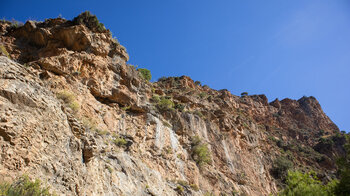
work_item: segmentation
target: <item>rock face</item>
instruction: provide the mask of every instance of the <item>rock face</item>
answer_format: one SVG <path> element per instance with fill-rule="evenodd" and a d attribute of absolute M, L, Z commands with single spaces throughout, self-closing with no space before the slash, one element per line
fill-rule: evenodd
<path fill-rule="evenodd" d="M 32 178 L 38 178 L 47 183 L 53 191 L 60 195 L 199 195 L 212 193 L 216 195 L 228 195 L 235 193 L 242 195 L 265 195 L 277 193 L 281 180 L 272 172 L 276 158 L 281 156 L 290 159 L 296 168 L 305 171 L 314 169 L 325 182 L 336 175 L 335 158 L 345 152 L 342 147 L 344 140 L 336 125 L 324 114 L 318 101 L 313 97 L 304 97 L 298 100 L 285 99 L 281 101 L 277 100 L 270 103 L 264 95 L 258 95 L 238 97 L 225 90 L 218 91 L 202 86 L 185 76 L 165 78 L 153 83 L 144 80 L 134 67 L 126 64 L 129 57 L 124 48 L 112 38 L 108 30 L 94 31 L 85 25 L 59 18 L 38 22 L 28 21 L 24 26 L 16 28 L 5 22 L 0 23 L 0 41 L 13 60 L 0 55 L 0 181 L 10 181 L 24 174 L 28 174 Z M 195 140 L 207 148 L 209 154 L 204 157 L 207 164 L 202 164 L 198 154 Z"/>

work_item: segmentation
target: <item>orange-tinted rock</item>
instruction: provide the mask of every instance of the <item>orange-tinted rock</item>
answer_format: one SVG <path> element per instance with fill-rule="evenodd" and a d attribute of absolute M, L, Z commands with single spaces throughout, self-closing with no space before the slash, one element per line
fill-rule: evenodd
<path fill-rule="evenodd" d="M 337 127 L 325 114 L 315 97 L 304 97 L 298 100 L 286 99 L 281 101 L 277 99 L 269 104 L 265 95 L 235 96 L 225 89 L 218 91 L 197 84 L 187 76 L 166 78 L 154 83 L 143 80 L 135 68 L 126 64 L 128 56 L 124 48 L 113 40 L 108 30 L 101 31 L 60 18 L 37 22 L 29 21 L 21 28 L 11 28 L 9 23 L 0 22 L 0 39 L 14 59 L 27 64 L 22 66 L 1 55 L 0 63 L 0 180 L 11 180 L 25 173 L 34 178 L 39 178 L 48 183 L 56 193 L 70 195 L 147 195 L 177 195 L 177 186 L 183 186 L 186 195 L 202 195 L 208 192 L 229 196 L 233 190 L 246 195 L 267 195 L 277 193 L 280 179 L 275 179 L 270 171 L 277 157 L 293 155 L 292 161 L 296 167 L 300 165 L 316 170 L 325 180 L 333 176 L 336 169 L 335 161 L 338 156 L 344 153 L 343 144 L 344 140 Z M 194 142 L 197 135 L 200 139 L 199 143 L 208 147 L 210 164 L 202 165 L 195 161 Z M 165 104 L 165 109 L 159 110 L 159 104 Z M 198 185 L 199 191 L 195 190 L 194 185 Z"/>

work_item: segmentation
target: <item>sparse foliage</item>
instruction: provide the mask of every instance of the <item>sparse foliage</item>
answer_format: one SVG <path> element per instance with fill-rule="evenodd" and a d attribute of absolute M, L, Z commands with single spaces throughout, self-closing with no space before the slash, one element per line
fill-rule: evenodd
<path fill-rule="evenodd" d="M 11 57 L 9 53 L 7 52 L 6 48 L 2 45 L 0 45 L 0 49 L 1 53 L 10 59 L 11 59 Z"/>
<path fill-rule="evenodd" d="M 65 104 L 72 109 L 73 112 L 77 112 L 80 108 L 80 104 L 76 101 L 76 96 L 71 92 L 64 90 L 62 91 L 57 94 L 57 98 L 58 98 L 64 101 Z"/>
<path fill-rule="evenodd" d="M 89 28 L 90 30 L 99 32 L 101 33 L 105 31 L 106 29 L 104 25 L 105 24 L 100 23 L 96 16 L 92 14 L 88 11 L 85 11 L 73 19 L 73 22 L 76 24 L 82 24 Z"/>
<path fill-rule="evenodd" d="M 179 110 L 180 112 L 184 111 L 185 107 L 185 106 L 186 105 L 182 104 L 179 103 L 175 105 L 175 109 Z"/>
<path fill-rule="evenodd" d="M 198 136 L 194 136 L 192 139 L 191 143 L 192 149 L 192 157 L 199 166 L 201 167 L 207 164 L 211 164 L 211 154 L 207 144 L 202 142 L 200 138 Z"/>
<path fill-rule="evenodd" d="M 159 109 L 163 110 L 167 110 L 173 108 L 174 106 L 174 104 L 172 100 L 166 97 L 161 97 L 160 100 L 157 105 Z"/>
<path fill-rule="evenodd" d="M 117 137 L 117 138 L 113 140 L 113 143 L 118 146 L 121 147 L 125 146 L 126 144 L 127 146 L 127 142 L 124 138 L 120 137 Z"/>
<path fill-rule="evenodd" d="M 37 178 L 34 182 L 30 180 L 28 176 L 22 176 L 16 181 L 11 184 L 7 183 L 4 183 L 0 184 L 0 195 L 5 196 L 50 196 L 54 194 L 50 194 L 49 188 L 45 187 L 43 187 L 41 181 Z"/>
<path fill-rule="evenodd" d="M 195 84 L 201 86 L 201 82 L 199 81 L 195 81 Z"/>
<path fill-rule="evenodd" d="M 272 169 L 272 173 L 276 178 L 284 180 L 288 173 L 288 170 L 292 169 L 293 165 L 293 163 L 287 158 L 282 156 L 280 157 L 279 157 L 274 161 Z"/>
<path fill-rule="evenodd" d="M 139 68 L 138 70 L 140 73 L 142 78 L 148 81 L 150 81 L 152 77 L 151 74 L 150 70 L 143 68 Z"/>
<path fill-rule="evenodd" d="M 202 99 L 207 97 L 209 95 L 205 92 L 201 92 L 200 94 L 199 92 L 199 97 L 202 98 Z"/>
<path fill-rule="evenodd" d="M 159 95 L 153 95 L 152 97 L 152 101 L 156 103 L 159 103 L 160 101 L 161 100 Z"/>
<path fill-rule="evenodd" d="M 242 92 L 241 95 L 242 97 L 247 96 L 248 96 L 248 92 Z"/>
<path fill-rule="evenodd" d="M 177 185 L 176 190 L 179 194 L 182 194 L 184 192 L 184 188 L 180 185 Z"/>
<path fill-rule="evenodd" d="M 199 191 L 199 187 L 195 184 L 190 184 L 190 187 L 195 191 Z"/>

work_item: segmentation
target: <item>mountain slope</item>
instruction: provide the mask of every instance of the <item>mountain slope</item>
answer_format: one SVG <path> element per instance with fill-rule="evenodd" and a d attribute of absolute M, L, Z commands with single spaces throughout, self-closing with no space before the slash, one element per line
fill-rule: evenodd
<path fill-rule="evenodd" d="M 41 179 L 60 195 L 202 195 L 211 193 L 218 195 L 237 193 L 241 195 L 265 195 L 278 192 L 287 169 L 292 168 L 304 171 L 315 170 L 323 181 L 327 181 L 336 175 L 335 159 L 344 153 L 343 145 L 345 141 L 337 126 L 324 114 L 318 101 L 313 97 L 303 97 L 298 100 L 286 99 L 269 103 L 265 95 L 236 96 L 225 90 L 217 91 L 201 85 L 186 76 L 163 78 L 154 83 L 147 82 L 134 67 L 126 63 L 129 57 L 124 47 L 111 37 L 111 33 L 94 20 L 93 16 L 84 14 L 71 21 L 60 18 L 46 20 L 42 22 L 27 21 L 24 26 L 16 27 L 7 22 L 0 22 L 0 41 L 12 60 L 4 56 L 0 56 L 0 136 L 1 154 L 0 181 L 10 181 L 24 174 Z"/>

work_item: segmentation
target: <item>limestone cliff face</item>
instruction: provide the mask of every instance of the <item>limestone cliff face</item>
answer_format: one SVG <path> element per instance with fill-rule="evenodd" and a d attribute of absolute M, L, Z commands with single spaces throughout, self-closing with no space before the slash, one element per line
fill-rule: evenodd
<path fill-rule="evenodd" d="M 258 95 L 238 97 L 225 90 L 218 91 L 196 83 L 187 76 L 166 78 L 153 83 L 144 80 L 136 69 L 126 63 L 129 57 L 124 47 L 112 38 L 108 30 L 98 31 L 85 25 L 59 18 L 38 22 L 28 21 L 24 26 L 15 28 L 5 21 L 1 23 L 0 41 L 11 57 L 0 56 L 0 181 L 10 181 L 26 173 L 33 178 L 38 178 L 45 182 L 59 195 L 202 195 L 212 193 L 216 195 L 229 195 L 235 193 L 239 195 L 266 195 L 277 192 L 281 181 L 274 172 L 274 163 L 277 158 L 283 156 L 293 162 L 294 168 L 305 170 L 314 169 L 323 180 L 328 180 L 335 175 L 335 158 L 344 152 L 342 146 L 344 139 L 336 126 L 323 112 L 317 100 L 313 97 L 304 97 L 298 100 L 285 99 L 281 101 L 277 100 L 270 103 L 264 95 Z M 194 139 L 207 146 L 209 153 L 205 164 L 201 164 L 196 153 Z"/>

